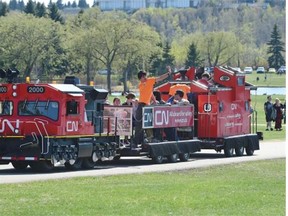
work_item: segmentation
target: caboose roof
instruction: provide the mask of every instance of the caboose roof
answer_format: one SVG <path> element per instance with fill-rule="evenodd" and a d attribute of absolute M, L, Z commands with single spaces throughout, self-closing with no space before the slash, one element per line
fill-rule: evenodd
<path fill-rule="evenodd" d="M 77 93 L 75 94 L 79 93 L 77 94 L 81 93 L 84 93 L 84 91 L 76 86 L 72 84 L 48 84 L 52 87 L 64 93 L 68 93 L 72 94 L 75 93 L 73 94 Z"/>

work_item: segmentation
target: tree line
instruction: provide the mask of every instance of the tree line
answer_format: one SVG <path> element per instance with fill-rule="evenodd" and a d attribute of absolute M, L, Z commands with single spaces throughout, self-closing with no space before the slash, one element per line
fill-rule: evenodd
<path fill-rule="evenodd" d="M 75 15 L 68 15 L 59 10 L 56 14 L 59 19 L 51 18 L 51 14 L 39 17 L 35 11 L 31 14 L 28 9 L 29 0 L 23 12 L 10 13 L 0 17 L 0 68 L 17 68 L 23 77 L 29 76 L 33 78 L 52 78 L 77 73 L 86 78 L 86 82 L 93 80 L 97 71 L 104 68 L 108 70 L 107 81 L 107 87 L 111 92 L 111 76 L 113 70 L 124 84 L 124 90 L 127 89 L 127 81 L 132 79 L 140 68 L 158 75 L 164 72 L 165 65 L 169 64 L 176 68 L 187 66 L 206 66 L 227 65 L 236 67 L 253 66 L 263 66 L 270 67 L 268 59 L 271 54 L 269 41 L 275 25 L 277 26 L 277 38 L 280 43 L 285 36 L 285 9 L 275 7 L 264 10 L 247 7 L 225 10 L 210 7 L 199 9 L 147 9 L 139 10 L 132 14 L 128 14 L 119 11 L 103 12 L 97 7 L 81 10 Z M 282 56 L 285 49 L 277 49 Z M 58 10 L 57 4 L 54 10 Z"/>
<path fill-rule="evenodd" d="M 71 1 L 66 2 L 68 3 L 63 3 L 63 1 L 62 0 L 58 0 L 54 3 L 50 0 L 48 5 L 47 7 L 49 8 L 53 5 L 51 4 L 55 4 L 59 10 L 63 10 L 65 8 L 76 8 L 78 7 L 84 9 L 89 8 L 89 4 L 85 1 L 87 0 L 80 0 L 76 2 L 75 0 L 71 2 Z M 24 1 L 22 0 L 10 0 L 8 4 L 4 2 L 1 4 L 4 4 L 7 9 L 8 10 L 13 11 L 18 10 L 20 11 L 24 11 L 26 6 Z M 36 5 L 41 5 L 41 7 L 46 7 L 44 3 L 41 3 L 34 1 L 29 0 L 27 3 L 31 4 L 32 3 Z"/>

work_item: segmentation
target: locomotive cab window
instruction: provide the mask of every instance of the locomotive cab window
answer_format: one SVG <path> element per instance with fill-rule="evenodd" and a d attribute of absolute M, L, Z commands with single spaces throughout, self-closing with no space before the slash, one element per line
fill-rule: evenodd
<path fill-rule="evenodd" d="M 59 109 L 59 105 L 58 102 L 52 101 L 37 101 L 39 100 L 34 101 L 30 101 L 24 100 L 26 101 L 20 101 L 18 105 L 18 114 L 21 116 L 44 116 L 51 119 L 56 121 L 58 118 Z"/>
<path fill-rule="evenodd" d="M 78 111 L 78 102 L 74 100 L 70 100 L 72 101 L 67 101 L 66 105 L 67 109 L 67 115 L 71 115 L 80 113 Z"/>
<path fill-rule="evenodd" d="M 11 101 L 0 101 L 0 115 L 12 115 L 13 111 L 13 102 Z"/>

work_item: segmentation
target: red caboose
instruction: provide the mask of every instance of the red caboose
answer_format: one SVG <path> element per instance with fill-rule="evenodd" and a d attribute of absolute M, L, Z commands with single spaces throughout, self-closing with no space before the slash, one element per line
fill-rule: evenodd
<path fill-rule="evenodd" d="M 195 107 L 195 119 L 194 136 L 201 140 L 201 149 L 214 149 L 218 151 L 224 150 L 226 156 L 232 156 L 235 149 L 236 155 L 243 155 L 245 148 L 248 155 L 252 155 L 255 150 L 259 149 L 259 140 L 261 134 L 251 134 L 251 124 L 252 114 L 250 106 L 250 90 L 255 87 L 245 82 L 245 74 L 223 67 L 215 67 L 212 75 L 213 79 L 209 80 L 209 85 L 204 85 L 195 78 L 196 70 L 190 68 L 187 72 L 193 79 L 186 81 L 179 81 L 175 80 L 157 87 L 158 90 L 162 91 L 162 95 L 167 98 L 169 87 L 179 82 L 190 86 L 191 91 L 188 96 Z M 178 76 L 175 74 L 174 78 Z"/>

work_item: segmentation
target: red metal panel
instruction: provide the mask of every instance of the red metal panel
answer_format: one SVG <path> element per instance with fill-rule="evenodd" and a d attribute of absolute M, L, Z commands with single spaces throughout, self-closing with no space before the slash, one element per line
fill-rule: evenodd
<path fill-rule="evenodd" d="M 228 90 L 224 91 L 219 91 L 214 95 L 198 95 L 198 138 L 219 138 L 250 133 L 250 114 L 249 99 L 241 100 L 234 100 L 234 90 Z"/>
<path fill-rule="evenodd" d="M 216 95 L 199 95 L 198 98 L 198 137 L 201 138 L 213 138 L 217 137 L 218 131 L 217 117 L 218 111 L 218 104 Z"/>

